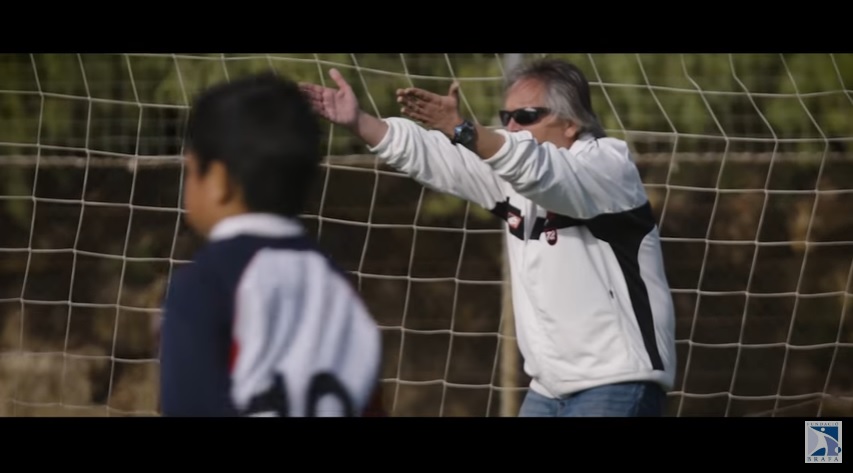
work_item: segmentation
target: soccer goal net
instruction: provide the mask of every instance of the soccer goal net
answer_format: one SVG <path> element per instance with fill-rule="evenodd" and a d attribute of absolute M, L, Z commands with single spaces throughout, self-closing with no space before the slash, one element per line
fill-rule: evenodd
<path fill-rule="evenodd" d="M 206 85 L 271 68 L 294 79 L 329 84 L 328 69 L 336 66 L 353 85 L 365 110 L 383 117 L 399 115 L 393 90 L 412 85 L 444 93 L 454 79 L 460 82 L 463 109 L 482 123 L 493 124 L 501 104 L 503 73 L 512 63 L 540 55 L 350 54 L 288 55 L 72 54 L 0 56 L 0 380 L 0 415 L 158 415 L 157 328 L 159 305 L 173 271 L 188 262 L 199 242 L 181 222 L 182 136 L 189 100 Z M 853 119 L 853 55 L 619 55 L 565 55 L 583 69 L 592 83 L 593 104 L 608 133 L 630 142 L 661 228 L 668 276 L 677 310 L 678 374 L 667 412 L 672 416 L 853 415 Z M 345 131 L 328 125 L 324 171 L 303 221 L 320 243 L 349 274 L 383 329 L 384 341 L 383 398 L 391 416 L 515 416 L 528 384 L 514 338 L 513 317 L 502 250 L 504 234 L 499 220 L 474 205 L 430 191 L 381 164 Z"/>

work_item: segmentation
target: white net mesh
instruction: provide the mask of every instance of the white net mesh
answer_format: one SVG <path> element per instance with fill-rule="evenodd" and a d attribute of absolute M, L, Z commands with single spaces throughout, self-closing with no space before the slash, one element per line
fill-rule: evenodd
<path fill-rule="evenodd" d="M 676 304 L 679 368 L 676 390 L 670 396 L 669 415 L 823 415 L 853 412 L 853 323 L 850 300 L 853 289 L 853 162 L 853 55 L 747 55 L 566 55 L 586 72 L 593 85 L 593 103 L 609 134 L 628 140 L 634 150 L 662 230 L 667 270 Z M 393 90 L 412 85 L 443 92 L 458 79 L 466 112 L 491 124 L 501 103 L 501 80 L 506 58 L 493 55 L 176 55 L 0 55 L 0 379 L 0 415 L 157 415 L 156 325 L 159 305 L 172 270 L 188 261 L 198 242 L 181 222 L 181 137 L 189 99 L 206 85 L 271 67 L 295 79 L 327 83 L 329 67 L 337 67 L 354 86 L 365 109 L 380 116 L 398 115 Z M 512 312 L 504 281 L 501 224 L 482 209 L 430 191 L 377 162 L 345 131 L 329 126 L 325 173 L 304 219 L 309 229 L 350 274 L 383 328 L 385 345 L 384 398 L 393 415 L 515 416 L 527 383 L 513 337 Z"/>

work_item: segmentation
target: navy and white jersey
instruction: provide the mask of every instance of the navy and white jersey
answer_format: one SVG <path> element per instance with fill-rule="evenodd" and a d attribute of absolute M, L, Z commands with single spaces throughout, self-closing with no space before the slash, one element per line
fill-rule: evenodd
<path fill-rule="evenodd" d="M 359 416 L 364 412 L 379 384 L 381 342 L 379 329 L 360 298 L 342 272 L 317 248 L 297 221 L 266 214 L 247 214 L 224 219 L 210 233 L 208 243 L 195 255 L 193 263 L 175 272 L 165 301 L 161 331 L 161 408 L 163 416 Z"/>
<path fill-rule="evenodd" d="M 528 131 L 512 133 L 498 129 L 507 141 L 495 155 L 485 160 L 460 145 L 455 145 L 438 131 L 429 131 L 405 118 L 387 118 L 389 129 L 383 140 L 370 150 L 385 162 L 428 187 L 463 198 L 489 210 L 506 222 L 508 255 L 517 335 L 526 373 L 532 378 L 531 389 L 551 398 L 602 385 L 630 381 L 654 381 L 671 390 L 674 382 L 676 362 L 673 304 L 665 273 L 658 230 L 641 178 L 624 140 L 582 136 L 567 150 L 548 143 L 538 143 Z"/>

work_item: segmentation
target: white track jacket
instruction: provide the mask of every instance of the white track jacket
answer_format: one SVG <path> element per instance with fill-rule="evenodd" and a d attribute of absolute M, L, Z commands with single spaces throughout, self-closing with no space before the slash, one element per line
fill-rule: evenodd
<path fill-rule="evenodd" d="M 429 188 L 462 198 L 484 207 L 506 222 L 507 244 L 518 343 L 533 390 L 548 397 L 560 397 L 595 386 L 628 381 L 654 381 L 671 391 L 675 377 L 674 308 L 664 268 L 658 229 L 641 179 L 626 143 L 618 139 L 583 136 L 566 150 L 549 143 L 538 144 L 528 131 L 512 133 L 499 129 L 507 141 L 495 156 L 485 160 L 436 131 L 428 131 L 412 121 L 397 117 L 385 119 L 390 129 L 379 145 L 369 149 L 382 160 Z"/>

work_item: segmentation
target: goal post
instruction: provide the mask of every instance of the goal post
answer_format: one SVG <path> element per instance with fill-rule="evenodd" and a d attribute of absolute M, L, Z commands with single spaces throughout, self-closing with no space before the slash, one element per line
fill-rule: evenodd
<path fill-rule="evenodd" d="M 522 398 L 521 393 L 515 387 L 519 385 L 522 368 L 519 351 L 515 336 L 515 322 L 511 290 L 510 269 L 506 251 L 507 233 L 503 235 L 504 250 L 501 254 L 503 282 L 502 288 L 503 292 L 501 309 L 500 344 L 501 376 L 500 385 L 506 389 L 502 394 L 500 416 L 505 417 L 514 417 L 518 414 Z M 525 54 L 511 53 L 503 56 L 503 71 L 505 75 L 523 63 Z M 498 117 L 494 117 L 493 126 L 500 126 Z"/>
<path fill-rule="evenodd" d="M 678 373 L 667 414 L 675 416 L 831 416 L 853 414 L 853 265 L 853 124 L 853 54 L 662 55 L 561 55 L 578 64 L 591 80 L 594 106 L 608 133 L 630 144 L 660 225 L 667 271 L 677 314 Z M 157 325 L 160 301 L 173 271 L 189 262 L 199 243 L 182 222 L 182 133 L 190 100 L 202 87 L 251 72 L 273 69 L 298 80 L 329 83 L 328 70 L 336 66 L 353 85 L 365 110 L 383 117 L 399 115 L 393 90 L 412 85 L 444 93 L 454 79 L 461 84 L 462 107 L 480 122 L 496 124 L 505 71 L 522 58 L 514 54 L 322 54 L 182 55 L 178 54 L 16 55 L 0 55 L 0 279 L 0 379 L 0 416 L 83 415 L 157 415 Z M 384 346 L 383 396 L 393 416 L 515 416 L 528 381 L 516 346 L 502 225 L 485 210 L 425 188 L 383 164 L 342 129 L 328 125 L 323 172 L 303 218 L 307 229 L 349 274 L 381 326 Z"/>

